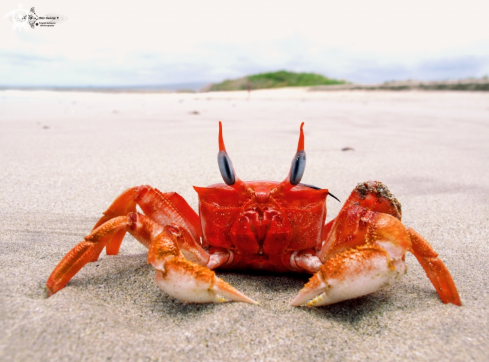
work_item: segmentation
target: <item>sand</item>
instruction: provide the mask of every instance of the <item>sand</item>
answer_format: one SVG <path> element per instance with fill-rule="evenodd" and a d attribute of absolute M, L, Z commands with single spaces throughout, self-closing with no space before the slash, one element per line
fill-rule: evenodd
<path fill-rule="evenodd" d="M 192 94 L 107 94 L 101 93 L 1 91 L 0 100 L 0 360 L 5 361 L 230 361 L 364 361 L 427 360 L 482 361 L 489 359 L 489 300 L 488 296 L 489 216 L 489 96 L 474 92 L 308 92 L 304 88 L 252 92 L 250 101 L 246 92 Z M 198 200 L 192 186 L 204 186 L 221 181 L 216 161 L 218 121 L 223 121 L 226 146 L 240 178 L 281 180 L 286 176 L 296 148 L 300 122 L 304 121 L 308 162 L 303 182 L 327 188 L 343 202 L 357 183 L 371 179 L 383 181 L 403 204 L 403 222 L 427 237 L 451 272 L 462 297 L 463 307 L 443 304 L 413 255 L 407 255 L 408 272 L 395 286 L 361 298 L 322 308 L 292 308 L 288 304 L 309 277 L 301 275 L 218 273 L 219 276 L 262 304 L 231 303 L 204 305 L 185 304 L 168 296 L 154 284 L 154 269 L 146 263 L 146 249 L 130 237 L 126 237 L 118 256 L 105 256 L 85 267 L 61 292 L 46 300 L 44 285 L 51 271 L 68 250 L 81 241 L 114 198 L 126 188 L 147 183 L 164 191 L 177 191 L 196 209 Z M 341 204 L 329 198 L 328 221 L 338 213 Z"/>

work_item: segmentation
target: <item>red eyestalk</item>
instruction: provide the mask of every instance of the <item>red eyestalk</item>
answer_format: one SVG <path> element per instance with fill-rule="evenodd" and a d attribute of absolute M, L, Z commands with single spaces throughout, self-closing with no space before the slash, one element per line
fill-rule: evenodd
<path fill-rule="evenodd" d="M 219 123 L 219 151 L 223 151 L 226 152 L 226 151 L 223 139 L 222 130 L 222 124 L 220 120 Z"/>
<path fill-rule="evenodd" d="M 304 135 L 303 130 L 304 122 L 302 122 L 300 128 L 300 135 L 298 145 L 297 152 L 302 151 L 304 151 Z"/>

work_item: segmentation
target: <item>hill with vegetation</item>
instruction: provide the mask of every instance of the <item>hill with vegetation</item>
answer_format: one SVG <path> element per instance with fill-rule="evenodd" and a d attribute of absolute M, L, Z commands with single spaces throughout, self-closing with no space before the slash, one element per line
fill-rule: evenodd
<path fill-rule="evenodd" d="M 320 86 L 318 85 L 334 85 L 345 84 L 346 82 L 342 80 L 331 79 L 315 73 L 299 73 L 284 71 L 276 71 L 278 72 L 262 73 L 232 80 L 226 80 L 220 83 L 210 85 L 203 90 L 208 91 L 228 91 L 239 90 L 276 88 L 287 87 Z"/>
<path fill-rule="evenodd" d="M 485 76 L 481 78 L 470 78 L 439 81 L 420 81 L 416 80 L 396 81 L 391 81 L 380 84 L 347 84 L 330 87 L 319 86 L 309 89 L 312 91 L 327 91 L 350 90 L 378 90 L 401 91 L 405 90 L 448 91 L 489 91 L 489 77 Z"/>

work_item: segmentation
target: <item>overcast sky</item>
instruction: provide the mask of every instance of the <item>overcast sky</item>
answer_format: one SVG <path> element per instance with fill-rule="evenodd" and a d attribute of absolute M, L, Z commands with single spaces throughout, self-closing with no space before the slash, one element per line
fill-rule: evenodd
<path fill-rule="evenodd" d="M 175 0 L 171 1 L 121 1 L 103 2 L 95 0 L 73 1 L 30 0 L 21 2 L 26 10 L 34 6 L 38 17 L 53 12 L 65 15 L 69 20 L 52 28 L 37 28 L 22 32 L 12 30 L 12 22 L 2 17 L 19 6 L 19 0 L 1 0 L 0 8 L 0 85 L 103 86 L 132 85 L 155 85 L 192 82 L 214 82 L 260 72 L 281 70 L 316 72 L 335 78 L 364 83 L 408 79 L 437 80 L 489 75 L 489 0 L 399 1 L 394 0 L 330 1 L 252 1 Z"/>

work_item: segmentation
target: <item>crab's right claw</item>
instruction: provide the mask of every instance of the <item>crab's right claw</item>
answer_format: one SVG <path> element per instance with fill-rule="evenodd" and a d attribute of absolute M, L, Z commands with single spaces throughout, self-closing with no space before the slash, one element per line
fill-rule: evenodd
<path fill-rule="evenodd" d="M 254 304 L 259 304 L 234 288 L 216 276 L 214 272 L 207 268 L 186 259 L 178 248 L 177 238 L 191 237 L 183 229 L 169 225 L 152 242 L 149 248 L 148 259 L 148 263 L 152 264 L 156 271 L 155 280 L 159 287 L 168 294 L 182 301 L 197 303 L 215 303 L 224 302 L 229 300 Z"/>

